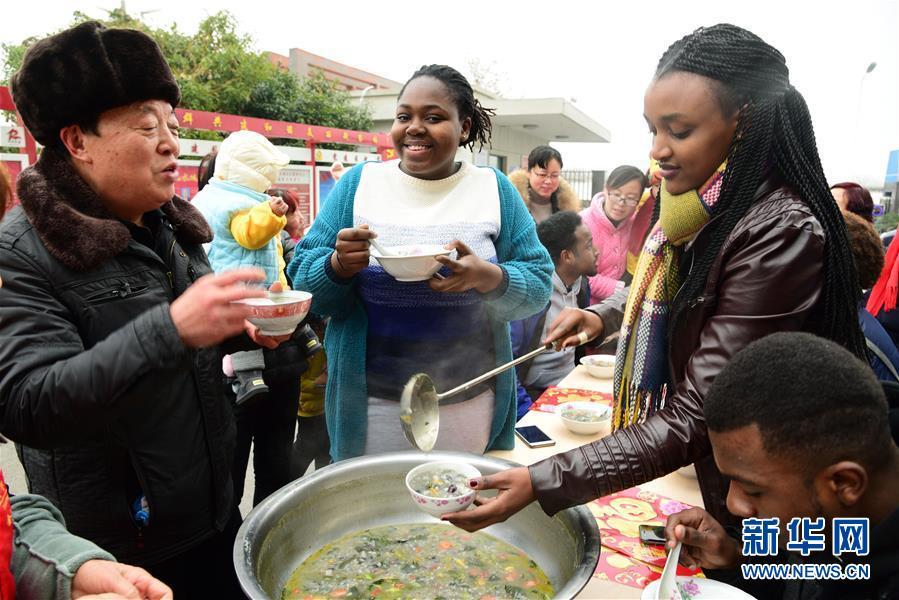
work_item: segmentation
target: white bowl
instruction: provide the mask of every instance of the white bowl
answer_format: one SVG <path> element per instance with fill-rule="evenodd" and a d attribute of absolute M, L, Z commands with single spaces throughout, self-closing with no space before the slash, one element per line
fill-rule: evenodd
<path fill-rule="evenodd" d="M 434 257 L 448 255 L 453 251 L 445 249 L 442 245 L 417 244 L 419 245 L 394 246 L 385 248 L 392 255 L 388 256 L 383 256 L 372 248 L 371 254 L 381 265 L 386 271 L 398 281 L 405 282 L 425 281 L 431 278 L 442 266 Z"/>
<path fill-rule="evenodd" d="M 671 594 L 686 598 L 705 598 L 719 600 L 755 600 L 754 597 L 737 588 L 713 579 L 699 578 L 684 576 L 677 576 L 676 581 L 681 590 L 681 594 Z M 640 595 L 641 600 L 655 600 L 659 598 L 658 591 L 661 581 L 657 579 L 649 584 Z"/>
<path fill-rule="evenodd" d="M 599 433 L 604 427 L 611 416 L 611 408 L 602 404 L 590 402 L 583 402 L 575 401 L 561 404 L 557 407 L 556 412 L 563 423 L 571 432 L 583 435 L 593 435 Z M 565 416 L 566 410 L 575 409 L 589 412 L 597 419 L 594 421 L 578 421 Z"/>
<path fill-rule="evenodd" d="M 615 356 L 609 355 L 603 355 L 591 355 L 585 356 L 580 359 L 580 364 L 586 367 L 589 374 L 597 378 L 606 379 L 613 377 L 615 365 Z"/>
<path fill-rule="evenodd" d="M 265 298 L 251 298 L 235 301 L 251 307 L 251 313 L 246 319 L 259 328 L 261 334 L 271 336 L 291 334 L 307 314 L 311 306 L 312 294 L 304 291 L 287 290 L 282 292 L 275 292 L 267 291 Z"/>
<path fill-rule="evenodd" d="M 411 484 L 412 479 L 421 474 L 432 471 L 451 470 L 464 476 L 465 481 L 482 476 L 480 471 L 467 463 L 457 462 L 430 462 L 417 466 L 409 471 L 405 479 L 406 486 L 418 508 L 434 516 L 439 518 L 442 514 L 464 510 L 472 503 L 477 492 L 466 487 L 464 492 L 458 495 L 449 497 L 433 497 L 421 494 L 415 491 Z"/>

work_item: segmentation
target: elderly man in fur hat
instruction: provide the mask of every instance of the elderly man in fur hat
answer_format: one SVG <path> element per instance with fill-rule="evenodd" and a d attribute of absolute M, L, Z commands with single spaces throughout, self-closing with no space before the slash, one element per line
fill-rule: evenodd
<path fill-rule="evenodd" d="M 37 163 L 18 177 L 20 203 L 0 225 L 0 398 L 0 432 L 15 441 L 33 493 L 44 495 L 61 510 L 69 530 L 98 544 L 121 561 L 148 568 L 183 598 L 229 598 L 240 596 L 230 556 L 239 521 L 229 472 L 234 436 L 231 410 L 221 394 L 221 344 L 276 346 L 280 340 L 262 337 L 245 320 L 246 308 L 231 301 L 264 294 L 245 285 L 264 277 L 254 269 L 212 276 L 202 245 L 212 235 L 202 216 L 188 203 L 174 196 L 179 148 L 177 121 L 174 112 L 181 93 L 156 43 L 144 33 L 87 22 L 33 44 L 11 82 L 13 98 L 27 127 L 44 148 Z"/>

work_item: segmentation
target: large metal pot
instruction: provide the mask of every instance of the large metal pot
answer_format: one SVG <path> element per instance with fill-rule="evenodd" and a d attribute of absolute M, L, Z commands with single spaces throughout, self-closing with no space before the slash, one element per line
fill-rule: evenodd
<path fill-rule="evenodd" d="M 411 451 L 368 456 L 344 461 L 317 471 L 282 488 L 267 498 L 249 514 L 238 532 L 233 554 L 234 565 L 243 591 L 252 599 L 280 598 L 281 591 L 289 576 L 301 562 L 321 547 L 348 533 L 381 525 L 434 522 L 433 518 L 416 508 L 404 483 L 405 473 L 419 464 L 432 461 L 461 460 L 473 465 L 484 474 L 490 474 L 516 465 L 503 460 L 478 455 L 448 452 L 423 453 Z M 585 506 L 568 509 L 550 518 L 534 503 L 504 523 L 488 527 L 487 532 L 523 550 L 540 565 L 550 579 L 559 598 L 571 598 L 581 590 L 592 575 L 599 557 L 600 539 L 595 520 Z"/>

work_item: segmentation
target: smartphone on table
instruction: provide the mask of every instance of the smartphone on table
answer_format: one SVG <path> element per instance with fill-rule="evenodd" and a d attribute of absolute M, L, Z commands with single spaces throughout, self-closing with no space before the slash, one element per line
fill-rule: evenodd
<path fill-rule="evenodd" d="M 664 526 L 660 525 L 646 524 L 640 524 L 638 528 L 639 532 L 639 537 L 642 543 L 646 545 L 665 545 L 666 541 Z"/>
<path fill-rule="evenodd" d="M 515 434 L 527 445 L 533 448 L 538 447 L 551 446 L 557 443 L 538 427 L 534 425 L 515 427 Z"/>

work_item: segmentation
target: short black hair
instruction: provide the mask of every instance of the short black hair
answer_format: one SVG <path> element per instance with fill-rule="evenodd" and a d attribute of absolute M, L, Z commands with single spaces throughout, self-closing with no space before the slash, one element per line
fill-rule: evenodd
<path fill-rule="evenodd" d="M 491 119 L 495 114 L 495 110 L 491 108 L 485 108 L 474 95 L 474 91 L 467 79 L 457 70 L 446 65 L 431 64 L 420 67 L 406 82 L 400 91 L 398 98 L 402 97 L 403 93 L 410 82 L 417 78 L 426 76 L 436 79 L 444 84 L 457 108 L 460 120 L 471 118 L 471 126 L 468 137 L 460 143 L 460 147 L 467 147 L 473 151 L 476 143 L 482 148 L 490 145 L 492 130 L 492 123 Z"/>
<path fill-rule="evenodd" d="M 544 145 L 533 148 L 528 157 L 528 170 L 532 170 L 536 166 L 546 169 L 550 161 L 555 159 L 562 168 L 563 164 L 562 157 L 558 150 L 548 145 Z"/>
<path fill-rule="evenodd" d="M 606 187 L 610 189 L 616 189 L 634 180 L 638 181 L 644 191 L 648 185 L 649 181 L 646 174 L 635 166 L 627 165 L 621 165 L 612 170 L 606 181 Z"/>
<path fill-rule="evenodd" d="M 771 455 L 797 460 L 811 475 L 819 469 L 842 460 L 855 461 L 875 470 L 890 458 L 893 442 L 889 426 L 888 406 L 884 392 L 870 367 L 837 343 L 808 333 L 794 332 L 778 332 L 753 342 L 736 354 L 715 379 L 705 398 L 704 412 L 708 430 L 715 432 L 727 432 L 755 424 L 759 428 L 764 450 Z"/>
<path fill-rule="evenodd" d="M 559 211 L 537 225 L 537 234 L 540 241 L 548 251 L 554 264 L 558 264 L 562 250 L 572 250 L 576 243 L 575 232 L 582 223 L 581 217 L 573 211 Z"/>
<path fill-rule="evenodd" d="M 208 183 L 214 174 L 217 153 L 217 149 L 206 155 L 202 158 L 198 167 L 198 191 L 202 190 Z"/>

